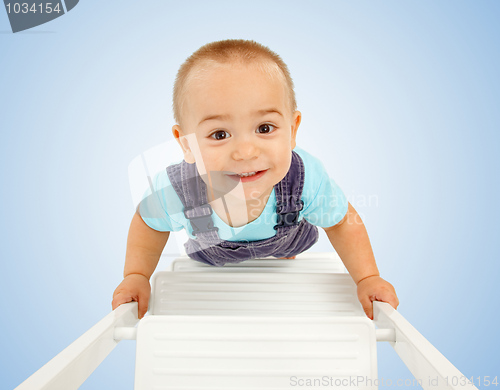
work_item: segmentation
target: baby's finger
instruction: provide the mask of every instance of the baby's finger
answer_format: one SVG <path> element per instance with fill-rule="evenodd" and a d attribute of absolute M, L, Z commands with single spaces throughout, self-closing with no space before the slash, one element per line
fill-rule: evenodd
<path fill-rule="evenodd" d="M 399 301 L 397 297 L 395 296 L 393 296 L 386 301 L 386 302 L 390 304 L 394 309 L 398 309 L 397 308 L 399 304 Z"/>
<path fill-rule="evenodd" d="M 151 294 L 147 293 L 146 293 L 139 295 L 138 304 L 138 317 L 139 319 L 143 318 L 146 313 L 148 308 L 149 296 Z"/>
<path fill-rule="evenodd" d="M 133 299 L 129 296 L 127 296 L 122 293 L 116 293 L 118 294 L 114 295 L 112 302 L 112 310 L 114 310 L 119 306 L 125 303 L 131 302 L 132 300 Z"/>
<path fill-rule="evenodd" d="M 371 299 L 367 296 L 363 296 L 359 298 L 359 300 L 367 317 L 373 320 L 373 305 Z"/>
<path fill-rule="evenodd" d="M 399 301 L 395 293 L 391 292 L 381 292 L 383 293 L 377 295 L 377 300 L 382 301 L 388 303 L 396 310 L 399 304 Z"/>

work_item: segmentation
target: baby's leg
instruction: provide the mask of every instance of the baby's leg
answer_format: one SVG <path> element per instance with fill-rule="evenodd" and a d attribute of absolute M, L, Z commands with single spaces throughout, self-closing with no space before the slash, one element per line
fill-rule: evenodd
<path fill-rule="evenodd" d="M 282 259 L 295 259 L 296 257 L 297 256 L 294 256 L 290 257 L 282 257 Z"/>

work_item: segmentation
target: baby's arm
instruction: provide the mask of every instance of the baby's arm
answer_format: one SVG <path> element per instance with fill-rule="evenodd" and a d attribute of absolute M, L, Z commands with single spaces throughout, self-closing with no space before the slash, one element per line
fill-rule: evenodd
<path fill-rule="evenodd" d="M 114 291 L 112 305 L 113 310 L 121 304 L 133 301 L 137 301 L 139 318 L 141 318 L 146 314 L 151 289 L 149 280 L 157 265 L 163 249 L 169 237 L 169 232 L 160 232 L 153 229 L 146 225 L 137 211 L 133 217 L 130 227 L 127 242 L 126 256 L 124 272 L 124 279 Z"/>
<path fill-rule="evenodd" d="M 389 283 L 380 277 L 366 229 L 360 217 L 352 206 L 348 203 L 348 210 L 346 216 L 337 224 L 331 227 L 324 229 L 330 241 L 342 260 L 357 286 L 358 299 L 359 299 L 367 316 L 373 320 L 373 301 L 383 301 L 389 303 L 396 309 L 399 303 L 393 286 Z"/>

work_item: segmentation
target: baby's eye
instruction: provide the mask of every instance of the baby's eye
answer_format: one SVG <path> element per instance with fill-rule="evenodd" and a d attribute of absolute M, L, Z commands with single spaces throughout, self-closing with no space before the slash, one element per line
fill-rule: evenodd
<path fill-rule="evenodd" d="M 228 132 L 222 130 L 218 130 L 210 135 L 210 137 L 216 140 L 223 140 L 229 137 L 230 136 Z"/>
<path fill-rule="evenodd" d="M 275 130 L 275 126 L 270 124 L 263 124 L 259 126 L 257 130 L 258 133 L 265 134 L 270 133 Z"/>

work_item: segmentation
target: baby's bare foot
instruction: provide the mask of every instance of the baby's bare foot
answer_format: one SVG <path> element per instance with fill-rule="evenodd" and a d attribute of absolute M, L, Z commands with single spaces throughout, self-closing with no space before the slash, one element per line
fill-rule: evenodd
<path fill-rule="evenodd" d="M 295 259 L 296 257 L 297 256 L 294 256 L 290 257 L 284 257 L 281 259 Z"/>

